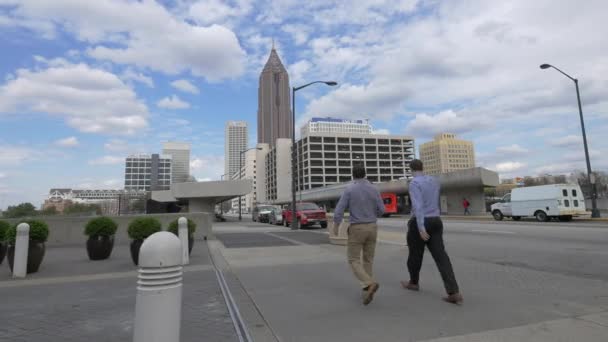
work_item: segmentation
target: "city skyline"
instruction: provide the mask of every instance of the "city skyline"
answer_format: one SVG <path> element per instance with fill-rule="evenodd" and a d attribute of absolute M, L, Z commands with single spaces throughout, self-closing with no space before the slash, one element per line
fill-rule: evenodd
<path fill-rule="evenodd" d="M 224 168 L 224 125 L 227 120 L 241 120 L 257 128 L 258 81 L 273 41 L 294 87 L 322 78 L 338 81 L 338 88 L 310 88 L 298 93 L 296 126 L 300 128 L 309 118 L 328 116 L 347 119 L 369 119 L 377 133 L 414 136 L 418 145 L 431 140 L 437 132 L 453 132 L 475 143 L 477 164 L 499 172 L 503 178 L 585 170 L 574 85 L 557 73 L 542 72 L 538 67 L 541 63 L 553 63 L 579 79 L 593 169 L 608 170 L 608 144 L 601 134 L 608 129 L 608 86 L 603 79 L 608 63 L 605 59 L 608 48 L 588 32 L 606 31 L 608 25 L 602 17 L 608 3 L 580 6 L 566 1 L 537 4 L 521 1 L 490 5 L 480 1 L 426 2 L 364 2 L 354 11 L 338 3 L 276 6 L 274 2 L 250 4 L 213 3 L 224 11 L 199 11 L 200 3 L 100 1 L 81 9 L 60 1 L 43 6 L 37 1 L 9 1 L 0 6 L 3 57 L 0 70 L 0 208 L 26 201 L 40 206 L 50 188 L 122 188 L 125 156 L 161 150 L 161 141 L 177 140 L 191 143 L 190 173 L 200 180 L 219 180 Z M 122 20 L 119 13 L 141 13 L 137 21 Z M 258 138 L 253 128 L 247 145 L 254 146 Z"/>

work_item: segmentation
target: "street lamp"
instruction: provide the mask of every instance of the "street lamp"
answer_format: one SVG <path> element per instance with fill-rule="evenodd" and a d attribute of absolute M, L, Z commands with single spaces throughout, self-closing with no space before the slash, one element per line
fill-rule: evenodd
<path fill-rule="evenodd" d="M 542 64 L 539 68 L 544 69 L 553 68 L 574 82 L 576 90 L 578 103 L 579 113 L 582 131 L 586 161 L 587 169 L 587 176 L 590 186 L 592 193 L 592 214 L 591 216 L 595 218 L 600 217 L 599 211 L 597 207 L 597 191 L 595 181 L 592 184 L 592 174 L 589 154 L 584 122 L 579 89 L 578 83 L 578 79 L 572 77 L 558 68 L 552 65 L 548 64 Z"/>
<path fill-rule="evenodd" d="M 313 84 L 323 83 L 329 86 L 336 86 L 338 82 L 332 81 L 316 81 L 308 83 L 302 86 L 292 88 L 292 206 L 291 204 L 292 209 L 291 213 L 292 219 L 291 230 L 298 230 L 298 222 L 296 213 L 296 182 L 297 178 L 296 171 L 296 159 L 297 155 L 295 141 L 295 93 L 299 90 L 307 87 Z"/>
<path fill-rule="evenodd" d="M 241 173 L 242 167 L 242 154 L 247 152 L 247 151 L 255 149 L 260 150 L 263 148 L 255 147 L 254 148 L 250 148 L 242 151 L 240 151 L 239 160 L 239 180 L 243 179 L 242 178 L 242 171 Z M 238 200 L 239 220 L 240 221 L 242 220 L 241 203 L 241 197 L 239 194 Z"/>

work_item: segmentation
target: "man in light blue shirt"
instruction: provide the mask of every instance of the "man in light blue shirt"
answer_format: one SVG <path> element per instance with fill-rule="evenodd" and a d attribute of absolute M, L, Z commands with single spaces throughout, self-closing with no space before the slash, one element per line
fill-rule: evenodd
<path fill-rule="evenodd" d="M 443 226 L 440 216 L 439 200 L 440 188 L 439 181 L 435 177 L 423 175 L 423 163 L 416 159 L 409 164 L 415 176 L 409 185 L 409 191 L 412 207 L 412 214 L 408 224 L 408 231 L 407 238 L 409 253 L 407 264 L 410 277 L 410 282 L 401 281 L 402 286 L 407 289 L 415 291 L 419 290 L 418 282 L 425 246 L 428 248 L 440 272 L 448 296 L 443 299 L 449 303 L 460 304 L 463 300 L 453 270 L 452 264 L 444 246 L 443 237 Z"/>
<path fill-rule="evenodd" d="M 343 219 L 344 210 L 349 209 L 350 215 L 348 233 L 348 244 L 347 253 L 349 263 L 354 274 L 360 282 L 364 292 L 363 299 L 364 305 L 368 305 L 373 299 L 374 295 L 380 285 L 374 280 L 372 271 L 377 235 L 377 217 L 384 215 L 384 203 L 378 190 L 366 178 L 365 169 L 361 166 L 353 166 L 353 182 L 344 191 L 336 207 L 334 215 L 334 225 L 339 226 Z"/>

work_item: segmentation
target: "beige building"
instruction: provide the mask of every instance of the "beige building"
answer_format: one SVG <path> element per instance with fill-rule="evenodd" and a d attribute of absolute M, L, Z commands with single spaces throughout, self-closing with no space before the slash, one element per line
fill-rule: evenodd
<path fill-rule="evenodd" d="M 435 136 L 434 140 L 420 145 L 420 158 L 424 165 L 425 173 L 433 175 L 464 169 L 475 168 L 475 156 L 473 142 L 464 140 L 457 139 L 455 134 L 449 133 L 443 133 Z"/>

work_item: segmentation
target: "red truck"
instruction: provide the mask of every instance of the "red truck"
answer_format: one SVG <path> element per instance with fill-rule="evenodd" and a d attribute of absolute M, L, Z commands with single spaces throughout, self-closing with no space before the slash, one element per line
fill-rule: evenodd
<path fill-rule="evenodd" d="M 301 202 L 296 204 L 296 216 L 299 222 L 299 227 L 307 227 L 319 223 L 322 229 L 327 227 L 327 220 L 326 211 L 318 206 L 314 203 Z M 287 206 L 285 210 L 284 209 L 282 214 L 283 218 L 283 223 L 285 227 L 291 226 L 292 216 L 291 206 Z"/>

